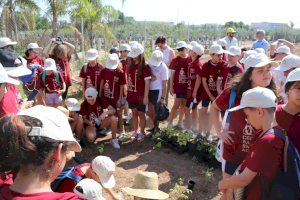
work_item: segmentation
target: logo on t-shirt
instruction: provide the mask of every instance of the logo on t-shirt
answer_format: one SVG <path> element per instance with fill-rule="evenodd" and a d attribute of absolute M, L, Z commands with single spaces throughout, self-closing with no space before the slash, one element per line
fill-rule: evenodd
<path fill-rule="evenodd" d="M 136 82 L 137 74 L 137 70 L 134 74 L 134 80 L 132 80 L 131 76 L 128 76 L 128 91 L 133 92 L 137 92 L 136 87 Z"/>
<path fill-rule="evenodd" d="M 212 91 L 216 91 L 217 89 L 216 88 L 216 84 L 213 78 L 213 75 L 209 75 L 208 84 L 209 90 Z"/>
<path fill-rule="evenodd" d="M 187 79 L 187 77 L 185 73 L 184 68 L 181 68 L 180 72 L 179 73 L 179 79 L 178 83 L 181 84 L 185 84 Z"/>
<path fill-rule="evenodd" d="M 104 85 L 104 96 L 108 98 L 111 98 L 112 93 L 110 89 L 109 80 L 106 80 L 106 83 Z"/>
<path fill-rule="evenodd" d="M 249 145 L 250 145 L 253 138 L 254 130 L 254 129 L 251 125 L 247 123 L 244 128 L 243 131 L 242 138 L 243 136 L 242 140 L 243 144 L 242 142 L 242 151 L 245 152 L 249 152 Z"/>

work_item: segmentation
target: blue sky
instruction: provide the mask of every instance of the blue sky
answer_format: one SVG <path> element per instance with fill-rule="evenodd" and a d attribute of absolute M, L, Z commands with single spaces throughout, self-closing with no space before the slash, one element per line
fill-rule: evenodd
<path fill-rule="evenodd" d="M 104 4 L 111 5 L 124 12 L 126 16 L 131 16 L 140 21 L 148 20 L 149 21 L 166 21 L 179 22 L 183 21 L 189 24 L 197 24 L 212 23 L 223 24 L 228 21 L 242 21 L 248 24 L 252 22 L 274 22 L 289 23 L 289 21 L 294 21 L 295 27 L 300 28 L 300 22 L 299 7 L 296 5 L 295 0 L 274 0 L 270 1 L 266 0 L 207 0 L 132 0 L 125 0 L 124 6 L 122 6 L 122 0 L 102 0 Z M 45 3 L 41 0 L 35 0 L 41 5 L 44 10 L 45 8 Z"/>

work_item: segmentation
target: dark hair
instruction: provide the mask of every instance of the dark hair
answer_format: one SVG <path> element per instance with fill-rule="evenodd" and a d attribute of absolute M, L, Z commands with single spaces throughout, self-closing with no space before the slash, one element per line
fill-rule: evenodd
<path fill-rule="evenodd" d="M 167 39 L 165 38 L 167 37 L 161 36 L 160 36 L 156 39 L 155 44 L 155 45 L 160 44 L 158 43 L 165 44 Z"/>
<path fill-rule="evenodd" d="M 27 59 L 29 56 L 29 52 L 33 49 L 29 49 L 25 51 L 25 55 Z"/>
<path fill-rule="evenodd" d="M 0 143 L 1 153 L 0 151 L 1 158 L 6 158 L 0 160 L 0 168 L 1 172 L 3 172 L 17 168 L 23 166 L 25 171 L 29 171 L 38 170 L 37 167 L 43 165 L 51 153 L 57 148 L 60 143 L 64 143 L 62 151 L 67 151 L 68 144 L 65 142 L 57 141 L 49 138 L 37 136 L 27 136 L 32 130 L 33 127 L 43 127 L 42 122 L 38 119 L 32 117 L 26 116 L 22 116 L 10 115 L 0 119 L 1 135 L 0 139 Z M 47 169 L 43 169 L 43 171 L 53 168 L 52 164 L 48 165 Z"/>
<path fill-rule="evenodd" d="M 255 68 L 251 67 L 249 69 L 242 74 L 237 75 L 232 81 L 231 84 L 231 88 L 235 90 L 237 92 L 237 96 L 241 97 L 244 92 L 252 88 L 252 82 L 250 79 L 251 74 L 254 69 Z M 269 86 L 265 87 L 273 91 L 276 96 L 278 100 L 278 102 L 282 102 L 283 99 L 279 92 L 277 87 L 272 77 L 270 84 L 269 85 Z"/>
<path fill-rule="evenodd" d="M 142 74 L 142 68 L 145 67 L 146 64 L 144 54 L 140 54 L 138 57 L 140 62 L 139 63 L 137 74 L 138 79 Z M 130 65 L 129 72 L 130 72 L 135 65 L 135 63 L 133 60 Z"/>
<path fill-rule="evenodd" d="M 295 83 L 296 83 L 300 81 L 293 81 L 292 82 L 288 82 L 285 84 L 285 88 L 284 89 L 286 94 L 289 90 L 290 90 Z"/>
<path fill-rule="evenodd" d="M 184 47 L 180 48 L 178 48 L 177 51 L 179 52 L 184 50 L 186 48 Z"/>

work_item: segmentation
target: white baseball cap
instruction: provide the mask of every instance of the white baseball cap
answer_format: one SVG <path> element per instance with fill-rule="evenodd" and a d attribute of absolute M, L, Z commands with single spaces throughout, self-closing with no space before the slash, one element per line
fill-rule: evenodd
<path fill-rule="evenodd" d="M 14 62 L 14 65 L 12 66 L 8 66 L 4 67 L 4 68 L 9 76 L 14 77 L 19 77 L 31 74 L 32 73 L 30 69 L 27 68 L 27 59 L 26 61 L 23 57 L 19 56 Z"/>
<path fill-rule="evenodd" d="M 227 43 L 225 39 L 222 38 L 217 40 L 217 44 L 221 45 L 222 47 L 225 46 L 226 48 L 227 44 Z"/>
<path fill-rule="evenodd" d="M 251 89 L 250 89 L 243 93 L 241 100 L 240 105 L 230 109 L 228 110 L 231 112 L 235 111 L 249 107 L 254 108 L 270 108 L 277 107 L 277 99 L 273 91 L 267 88 L 261 87 L 256 87 Z"/>
<path fill-rule="evenodd" d="M 85 91 L 85 96 L 88 100 L 88 98 L 90 99 L 93 98 L 91 99 L 96 99 L 98 94 L 97 90 L 93 87 L 88 87 Z"/>
<path fill-rule="evenodd" d="M 228 55 L 235 56 L 240 56 L 241 54 L 241 48 L 237 46 L 232 46 L 228 49 L 229 50 L 224 52 L 228 54 Z"/>
<path fill-rule="evenodd" d="M 0 40 L 0 48 L 11 45 L 16 45 L 17 43 L 18 42 L 12 41 L 10 40 L 12 39 L 5 37 L 1 37 Z"/>
<path fill-rule="evenodd" d="M 115 53 L 111 53 L 113 54 L 109 54 L 106 60 L 106 64 L 105 65 L 107 69 L 116 69 L 118 67 L 119 63 L 119 58 L 117 54 Z"/>
<path fill-rule="evenodd" d="M 65 100 L 65 103 L 69 111 L 78 111 L 80 110 L 80 106 L 78 100 L 74 98 L 69 98 Z"/>
<path fill-rule="evenodd" d="M 149 64 L 156 67 L 160 66 L 163 61 L 163 54 L 160 50 L 157 50 L 153 51 L 151 56 L 149 60 Z"/>
<path fill-rule="evenodd" d="M 81 151 L 81 147 L 74 137 L 67 117 L 64 113 L 57 109 L 52 107 L 49 107 L 41 105 L 36 105 L 36 106 L 23 110 L 22 110 L 17 114 L 19 115 L 23 115 L 33 117 L 39 119 L 42 123 L 42 127 L 32 127 L 32 131 L 28 133 L 28 136 L 37 136 L 49 138 L 58 141 L 64 142 L 69 142 L 71 143 L 70 150 L 72 151 L 79 152 Z"/>
<path fill-rule="evenodd" d="M 92 179 L 86 178 L 84 180 L 83 178 L 80 182 L 79 181 L 75 187 L 74 186 L 73 192 L 81 197 L 81 198 L 89 200 L 105 200 L 102 195 L 103 194 L 102 187 L 99 183 Z"/>
<path fill-rule="evenodd" d="M 32 49 L 41 49 L 41 47 L 38 47 L 40 46 L 36 43 L 29 43 L 26 48 L 27 50 Z"/>
<path fill-rule="evenodd" d="M 140 43 L 136 42 L 132 42 L 131 45 L 131 50 L 128 55 L 128 57 L 133 58 L 135 58 L 144 53 L 144 48 Z"/>
<path fill-rule="evenodd" d="M 252 54 L 248 56 L 244 62 L 245 71 L 252 67 L 255 68 L 263 67 L 268 64 L 271 64 L 271 60 L 263 53 L 255 53 L 257 54 Z"/>
<path fill-rule="evenodd" d="M 104 188 L 113 188 L 115 185 L 115 179 L 113 175 L 115 171 L 115 164 L 109 157 L 105 156 L 98 156 L 92 160 L 92 169 L 95 171 L 99 178 Z"/>
<path fill-rule="evenodd" d="M 223 54 L 224 52 L 224 51 L 221 45 L 217 44 L 213 44 L 213 46 L 212 44 L 209 50 L 209 54 Z"/>
<path fill-rule="evenodd" d="M 239 61 L 244 64 L 245 61 L 250 55 L 258 53 L 254 50 L 248 50 L 243 52 L 243 58 Z"/>
<path fill-rule="evenodd" d="M 197 44 L 193 46 L 191 50 L 195 52 L 196 54 L 201 56 L 202 54 L 203 56 L 204 51 L 204 47 L 202 45 L 198 44 Z"/>
<path fill-rule="evenodd" d="M 191 41 L 188 45 L 188 47 L 187 45 L 188 49 L 192 50 L 193 46 L 197 45 L 199 43 L 195 41 Z"/>
<path fill-rule="evenodd" d="M 300 68 L 297 68 L 295 69 L 288 74 L 285 84 L 287 84 L 289 82 L 300 81 Z"/>
<path fill-rule="evenodd" d="M 274 70 L 278 71 L 282 71 L 283 72 L 289 70 L 293 68 L 297 68 L 300 67 L 300 57 L 296 55 L 291 54 L 289 55 L 284 58 L 283 59 L 279 66 L 280 67 L 275 68 Z"/>
<path fill-rule="evenodd" d="M 87 60 L 90 61 L 96 60 L 99 54 L 98 55 L 98 50 L 96 49 L 90 49 L 86 52 L 86 56 L 85 54 Z"/>
<path fill-rule="evenodd" d="M 126 44 L 121 44 L 119 48 L 120 51 L 131 51 L 131 49 L 130 45 Z"/>
<path fill-rule="evenodd" d="M 253 50 L 256 51 L 258 53 L 265 53 L 265 50 L 262 48 L 257 48 Z"/>
<path fill-rule="evenodd" d="M 44 63 L 44 70 L 47 71 L 52 71 L 50 70 L 55 71 L 57 70 L 56 64 L 54 60 L 55 59 L 49 58 L 47 58 Z"/>
<path fill-rule="evenodd" d="M 187 43 L 184 41 L 179 41 L 178 43 L 177 41 L 176 48 L 176 49 L 187 48 L 188 48 Z"/>
<path fill-rule="evenodd" d="M 283 53 L 288 55 L 291 54 L 290 49 L 288 46 L 284 45 L 280 45 L 275 51 L 275 53 L 280 54 L 278 53 Z"/>
<path fill-rule="evenodd" d="M 0 83 L 7 83 L 15 85 L 19 85 L 20 83 L 18 80 L 11 78 L 7 75 L 7 73 L 3 67 L 1 63 L 0 64 Z"/>

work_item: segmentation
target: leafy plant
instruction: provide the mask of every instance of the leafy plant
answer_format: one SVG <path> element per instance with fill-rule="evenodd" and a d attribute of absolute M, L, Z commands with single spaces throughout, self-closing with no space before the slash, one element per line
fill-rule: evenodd
<path fill-rule="evenodd" d="M 104 144 L 103 143 L 101 144 L 97 147 L 97 149 L 99 153 L 99 154 L 103 154 L 104 152 Z"/>
<path fill-rule="evenodd" d="M 174 196 L 175 194 L 177 198 L 178 196 L 178 200 L 186 200 L 190 198 L 188 197 L 192 194 L 192 190 L 187 189 L 184 185 L 184 181 L 186 181 L 182 178 L 179 178 L 175 184 L 175 186 L 174 187 L 170 189 L 170 193 L 174 194 Z"/>

